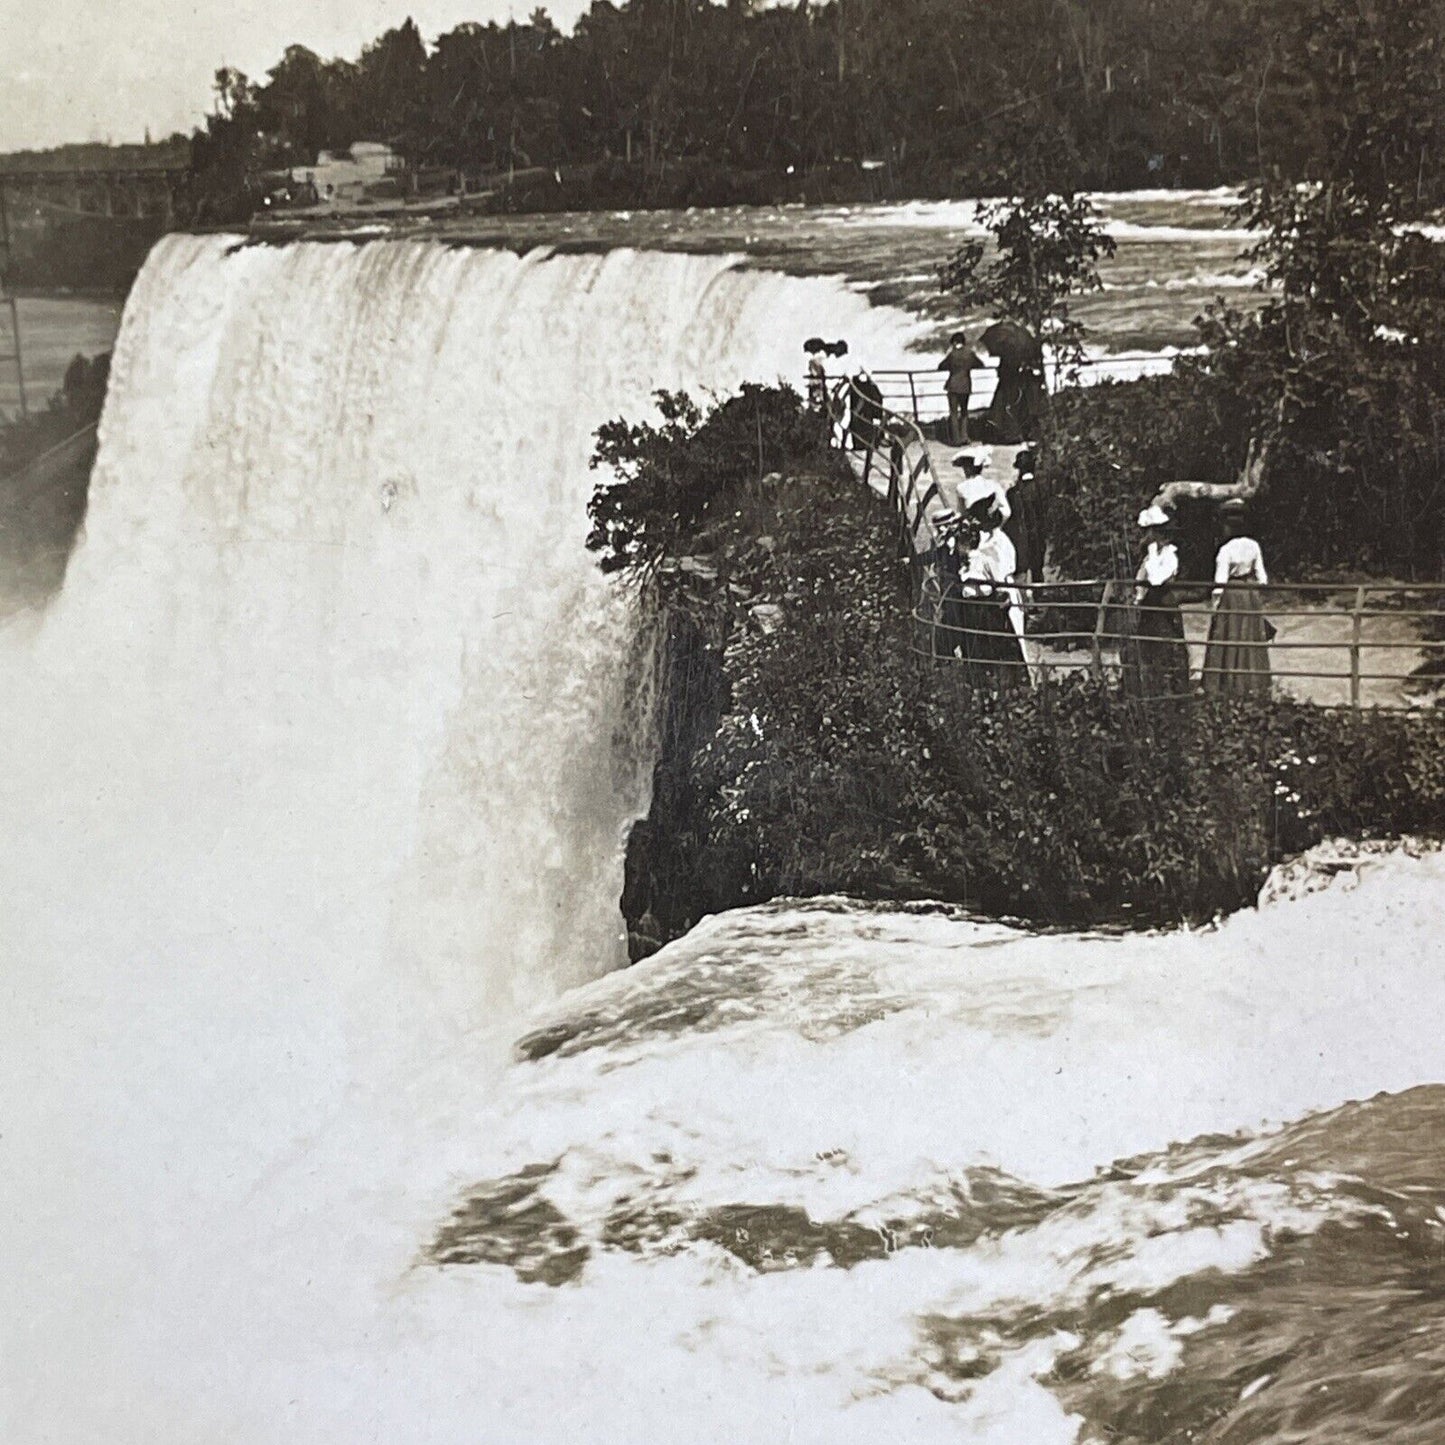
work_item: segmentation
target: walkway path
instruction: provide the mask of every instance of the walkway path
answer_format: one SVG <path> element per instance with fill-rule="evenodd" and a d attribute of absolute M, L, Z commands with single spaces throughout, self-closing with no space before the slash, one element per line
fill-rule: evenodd
<path fill-rule="evenodd" d="M 1396 594 L 1372 594 L 1360 619 L 1354 616 L 1362 597 L 1354 587 L 1294 592 L 1286 584 L 1270 589 L 1271 616 L 1278 630 L 1270 654 L 1278 693 L 1321 706 L 1407 708 L 1433 705 L 1445 677 L 1411 676 L 1442 655 L 1445 643 L 1431 643 L 1428 633 L 1431 612 L 1441 619 L 1436 629 L 1445 635 L 1445 591 L 1401 584 Z M 958 509 L 957 485 L 964 475 L 953 463 L 965 451 L 984 459 L 983 476 L 1007 488 L 1014 481 L 1017 446 L 954 446 L 924 437 L 913 422 L 890 413 L 887 424 L 908 443 L 902 448 L 903 472 L 898 502 L 919 558 L 934 546 L 929 519 L 945 508 Z M 1081 618 L 1067 625 L 1085 635 L 1072 649 L 1026 637 L 1025 650 L 1033 677 L 1082 670 L 1119 674 L 1119 646 L 1092 603 L 1081 605 Z M 844 449 L 855 474 L 881 496 L 892 496 L 889 448 L 878 451 Z M 1202 668 L 1211 610 L 1207 600 L 1183 606 L 1192 671 L 1197 678 Z M 1098 627 L 1097 651 L 1085 638 Z M 926 587 L 919 568 L 918 584 Z"/>

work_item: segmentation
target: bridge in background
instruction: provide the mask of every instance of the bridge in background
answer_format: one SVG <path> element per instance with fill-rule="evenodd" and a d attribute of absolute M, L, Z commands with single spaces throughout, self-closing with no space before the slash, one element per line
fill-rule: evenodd
<path fill-rule="evenodd" d="M 23 345 L 14 285 L 15 257 L 15 230 L 25 214 L 50 220 L 151 220 L 161 229 L 168 229 L 174 222 L 177 195 L 190 173 L 189 142 L 154 145 L 110 146 L 83 145 L 0 156 L 0 310 L 8 336 L 0 334 L 0 365 L 13 366 L 17 375 L 21 415 L 29 411 L 24 379 Z"/>

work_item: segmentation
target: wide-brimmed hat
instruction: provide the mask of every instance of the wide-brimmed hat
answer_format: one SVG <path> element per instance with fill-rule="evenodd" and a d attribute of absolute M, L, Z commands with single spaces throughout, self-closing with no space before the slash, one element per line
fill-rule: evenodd
<path fill-rule="evenodd" d="M 969 513 L 982 520 L 984 514 L 978 510 L 985 503 L 997 511 L 999 522 L 1006 521 L 1011 517 L 1012 508 L 1003 490 L 997 482 L 981 477 L 967 478 L 958 484 L 957 491 L 960 505 Z"/>
<path fill-rule="evenodd" d="M 929 518 L 930 525 L 936 537 L 943 539 L 948 539 L 960 533 L 970 521 L 951 508 L 945 508 L 932 513 Z"/>

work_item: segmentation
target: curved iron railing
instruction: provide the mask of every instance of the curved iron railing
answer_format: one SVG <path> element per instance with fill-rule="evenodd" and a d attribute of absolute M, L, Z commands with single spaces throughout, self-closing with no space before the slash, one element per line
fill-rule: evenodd
<path fill-rule="evenodd" d="M 871 398 L 858 397 L 852 378 L 833 378 L 824 399 L 833 429 L 834 443 L 852 458 L 862 481 L 884 495 L 896 518 L 898 556 L 909 566 L 912 597 L 916 600 L 927 583 L 928 558 L 937 546 L 929 516 L 947 505 L 924 431 L 916 420 L 884 408 L 873 416 Z"/>
<path fill-rule="evenodd" d="M 946 390 L 947 373 L 938 368 L 870 370 L 869 374 L 879 388 L 886 408 L 891 412 L 923 424 L 946 420 L 950 412 Z M 1086 358 L 1077 367 L 1081 374 L 1104 378 L 1114 369 L 1130 376 L 1161 374 L 1170 370 L 1177 358 L 1173 355 L 1141 355 L 1125 357 L 1106 356 Z M 991 397 L 998 372 L 997 366 L 986 365 L 975 369 L 973 375 L 982 385 L 975 384 L 974 398 L 984 403 Z M 849 383 L 850 377 L 842 373 L 831 373 L 827 377 L 828 387 Z"/>
<path fill-rule="evenodd" d="M 1003 682 L 1011 675 L 1034 685 L 1078 671 L 1118 682 L 1142 698 L 1184 697 L 1199 693 L 1270 690 L 1325 707 L 1420 709 L 1445 704 L 1445 584 L 1361 583 L 1273 583 L 1257 589 L 1272 637 L 1231 639 L 1235 666 L 1209 647 L 1218 590 L 1212 582 L 1175 582 L 1171 594 L 1178 606 L 1145 606 L 1136 577 L 1044 582 L 1016 580 L 998 591 L 986 627 L 961 622 L 958 604 L 988 599 L 948 597 L 930 515 L 948 507 L 923 430 L 915 417 L 899 413 L 858 395 L 851 378 L 831 378 L 825 398 L 837 445 L 850 454 L 863 480 L 886 497 L 896 516 L 899 555 L 909 568 L 915 652 L 938 660 L 962 662 Z M 1007 607 L 1015 609 L 1009 628 L 1020 644 L 1015 649 L 1002 621 Z M 1263 654 L 1262 665 L 1238 667 L 1242 655 Z M 1181 636 L 1169 637 L 1176 618 Z"/>

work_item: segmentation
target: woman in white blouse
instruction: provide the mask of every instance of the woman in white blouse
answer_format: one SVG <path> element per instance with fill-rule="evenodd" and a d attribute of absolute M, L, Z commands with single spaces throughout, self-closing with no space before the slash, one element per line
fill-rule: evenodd
<path fill-rule="evenodd" d="M 1189 662 L 1182 616 L 1175 587 L 1180 565 L 1178 551 L 1172 539 L 1172 516 L 1153 505 L 1140 514 L 1138 524 L 1146 537 L 1146 550 L 1136 575 L 1133 622 L 1123 646 L 1123 681 L 1128 692 L 1142 698 L 1186 696 L 1190 693 Z"/>
<path fill-rule="evenodd" d="M 962 556 L 951 638 L 973 684 L 995 688 L 1028 683 L 1029 678 L 1022 643 L 1022 616 L 1013 582 L 1017 564 L 1013 545 L 1001 529 L 1004 509 L 991 497 L 976 502 L 961 521 L 958 543 Z"/>
<path fill-rule="evenodd" d="M 1206 693 L 1231 693 L 1268 692 L 1272 683 L 1268 646 L 1271 631 L 1264 612 L 1261 589 L 1269 583 L 1259 543 L 1244 531 L 1244 503 L 1235 499 L 1222 508 L 1228 538 L 1218 550 L 1215 568 L 1214 606 L 1202 678 Z"/>

